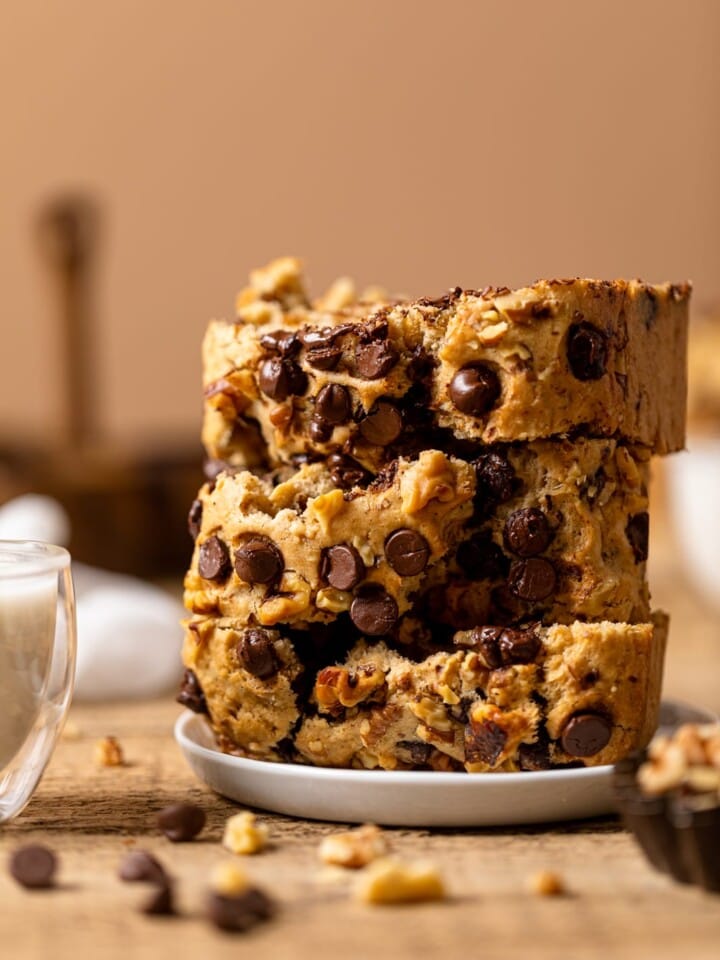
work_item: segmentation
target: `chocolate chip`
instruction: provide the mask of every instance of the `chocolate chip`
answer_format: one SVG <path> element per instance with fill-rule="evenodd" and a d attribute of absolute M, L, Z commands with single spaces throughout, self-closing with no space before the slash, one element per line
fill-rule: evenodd
<path fill-rule="evenodd" d="M 479 723 L 471 720 L 464 730 L 465 759 L 466 763 L 483 763 L 493 767 L 501 755 L 507 741 L 507 733 L 502 727 L 489 719 Z"/>
<path fill-rule="evenodd" d="M 649 516 L 647 512 L 642 512 L 631 517 L 626 527 L 626 535 L 633 551 L 635 562 L 637 563 L 646 561 L 648 557 L 649 533 Z"/>
<path fill-rule="evenodd" d="M 540 601 L 551 595 L 555 588 L 557 579 L 554 567 L 551 562 L 543 558 L 534 557 L 513 562 L 508 575 L 508 585 L 512 593 L 519 598 L 526 601 Z"/>
<path fill-rule="evenodd" d="M 134 850 L 127 855 L 121 863 L 118 872 L 119 878 L 125 882 L 144 882 L 164 884 L 167 879 L 165 871 L 160 863 L 152 854 L 143 850 Z"/>
<path fill-rule="evenodd" d="M 541 648 L 541 642 L 534 628 L 530 627 L 520 629 L 505 627 L 498 638 L 498 645 L 503 665 L 508 666 L 519 664 L 528 664 L 534 662 Z"/>
<path fill-rule="evenodd" d="M 464 575 L 470 580 L 492 579 L 506 576 L 510 563 L 499 545 L 494 542 L 487 533 L 478 533 L 460 544 L 456 553 L 456 560 Z"/>
<path fill-rule="evenodd" d="M 476 649 L 480 652 L 487 667 L 492 670 L 502 668 L 502 659 L 498 642 L 503 629 L 502 627 L 483 626 L 472 630 L 468 638 L 469 642 L 462 645 Z"/>
<path fill-rule="evenodd" d="M 359 424 L 359 430 L 364 439 L 369 443 L 381 446 L 387 446 L 397 439 L 402 431 L 402 418 L 398 409 L 391 402 L 380 400 L 373 407 L 370 412 Z"/>
<path fill-rule="evenodd" d="M 167 916 L 174 915 L 175 911 L 173 890 L 172 885 L 166 880 L 155 889 L 140 907 L 142 913 L 147 915 L 162 916 Z"/>
<path fill-rule="evenodd" d="M 583 381 L 592 381 L 601 378 L 606 370 L 608 354 L 608 344 L 607 335 L 601 330 L 586 321 L 572 324 L 569 329 L 567 343 L 567 358 L 572 373 L 576 379 Z"/>
<path fill-rule="evenodd" d="M 551 765 L 551 761 L 549 751 L 549 740 L 543 728 L 538 729 L 537 741 L 531 744 L 523 743 L 519 745 L 517 753 L 518 755 L 518 765 L 522 771 L 537 771 L 550 769 Z"/>
<path fill-rule="evenodd" d="M 514 512 L 507 518 L 504 528 L 503 537 L 506 548 L 521 557 L 531 557 L 543 552 L 549 545 L 553 537 L 553 532 L 543 511 L 537 508 L 523 508 Z"/>
<path fill-rule="evenodd" d="M 496 451 L 481 455 L 474 463 L 476 475 L 476 488 L 478 498 L 491 501 L 494 505 L 508 501 L 514 494 L 516 483 L 516 476 L 514 468 L 507 458 Z"/>
<path fill-rule="evenodd" d="M 238 659 L 244 668 L 255 677 L 265 680 L 275 675 L 279 669 L 279 663 L 271 637 L 264 630 L 252 628 L 245 631 L 238 641 L 237 648 Z"/>
<path fill-rule="evenodd" d="M 14 851 L 10 858 L 9 869 L 12 876 L 19 884 L 28 889 L 41 889 L 53 887 L 57 864 L 57 859 L 54 853 L 46 847 L 36 844 L 24 846 Z"/>
<path fill-rule="evenodd" d="M 356 461 L 351 457 L 340 454 L 333 454 L 328 457 L 328 464 L 332 481 L 338 488 L 348 490 L 355 486 L 364 485 L 370 478 L 368 472 Z"/>
<path fill-rule="evenodd" d="M 565 752 L 572 756 L 579 757 L 590 757 L 600 752 L 609 742 L 612 731 L 612 724 L 608 718 L 602 714 L 593 712 L 575 713 L 566 723 L 561 734 L 561 743 Z"/>
<path fill-rule="evenodd" d="M 334 429 L 332 424 L 314 415 L 310 421 L 308 431 L 311 440 L 315 443 L 325 443 L 330 440 Z"/>
<path fill-rule="evenodd" d="M 500 382 L 496 373 L 485 364 L 477 363 L 468 365 L 460 369 L 454 376 L 449 386 L 450 398 L 457 409 L 464 414 L 479 417 L 490 411 L 497 401 L 501 393 Z"/>
<path fill-rule="evenodd" d="M 206 903 L 206 912 L 209 920 L 218 928 L 225 931 L 242 932 L 271 917 L 274 911 L 273 903 L 263 892 L 256 888 L 250 888 L 236 896 L 228 896 L 213 892 L 208 895 Z"/>
<path fill-rule="evenodd" d="M 217 536 L 213 535 L 203 542 L 199 547 L 198 562 L 198 569 L 201 576 L 205 579 L 220 582 L 228 578 L 231 568 L 228 549 L 224 542 Z"/>
<path fill-rule="evenodd" d="M 400 751 L 409 755 L 409 762 L 421 766 L 426 765 L 430 758 L 432 751 L 431 745 L 420 741 L 410 741 L 405 740 L 396 742 L 396 748 Z"/>
<path fill-rule="evenodd" d="M 197 499 L 193 501 L 188 514 L 188 530 L 193 540 L 198 536 L 201 526 L 203 510 L 203 505 L 201 501 Z"/>
<path fill-rule="evenodd" d="M 336 368 L 342 356 L 342 348 L 331 343 L 326 344 L 313 346 L 308 349 L 305 356 L 306 362 L 315 369 L 323 371 L 330 371 Z"/>
<path fill-rule="evenodd" d="M 373 380 L 385 376 L 398 362 L 399 356 L 392 344 L 385 340 L 378 340 L 363 344 L 358 344 L 355 355 L 356 367 L 358 375 L 365 379 Z"/>
<path fill-rule="evenodd" d="M 357 549 L 348 544 L 338 544 L 323 551 L 320 563 L 320 578 L 338 590 L 347 591 L 351 590 L 364 578 L 366 570 L 365 565 Z"/>
<path fill-rule="evenodd" d="M 389 633 L 394 627 L 399 615 L 397 604 L 393 597 L 386 593 L 382 587 L 374 586 L 355 597 L 350 608 L 350 616 L 354 624 L 361 632 L 370 636 L 383 636 Z"/>
<path fill-rule="evenodd" d="M 421 573 L 427 565 L 430 554 L 430 547 L 427 540 L 417 531 L 407 528 L 401 528 L 391 533 L 385 541 L 384 549 L 386 558 L 395 572 L 404 577 L 414 576 Z"/>
<path fill-rule="evenodd" d="M 345 423 L 351 415 L 351 402 L 349 392 L 345 386 L 333 383 L 324 386 L 319 392 L 315 400 L 315 408 L 317 416 L 334 425 Z"/>
<path fill-rule="evenodd" d="M 281 330 L 275 330 L 262 335 L 260 342 L 261 347 L 267 352 L 274 355 L 276 354 L 285 357 L 292 357 L 297 353 L 301 345 L 297 335 L 293 332 Z"/>
<path fill-rule="evenodd" d="M 206 815 L 203 809 L 193 804 L 179 803 L 164 807 L 157 815 L 157 824 L 162 833 L 173 842 L 182 842 L 189 841 L 199 834 L 205 825 Z"/>
<path fill-rule="evenodd" d="M 184 672 L 183 681 L 179 692 L 176 698 L 177 702 L 196 713 L 201 714 L 207 714 L 208 710 L 205 696 L 195 673 L 190 669 L 185 668 Z"/>
<path fill-rule="evenodd" d="M 284 568 L 284 562 L 283 555 L 274 543 L 268 539 L 257 537 L 247 541 L 242 547 L 235 551 L 234 560 L 235 569 L 241 580 L 251 584 L 267 584 L 278 581 L 282 575 Z"/>
<path fill-rule="evenodd" d="M 281 401 L 292 395 L 302 395 L 307 388 L 307 377 L 300 367 L 291 360 L 272 357 L 264 362 L 260 368 L 259 379 L 260 388 L 270 399 Z"/>

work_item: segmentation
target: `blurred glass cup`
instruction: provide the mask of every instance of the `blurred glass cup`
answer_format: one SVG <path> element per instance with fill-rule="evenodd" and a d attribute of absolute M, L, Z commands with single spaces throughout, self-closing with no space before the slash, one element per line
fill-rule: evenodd
<path fill-rule="evenodd" d="M 45 769 L 62 728 L 72 694 L 76 654 L 76 619 L 70 555 L 64 548 L 39 542 L 0 540 L 0 824 L 19 814 L 30 799 Z"/>

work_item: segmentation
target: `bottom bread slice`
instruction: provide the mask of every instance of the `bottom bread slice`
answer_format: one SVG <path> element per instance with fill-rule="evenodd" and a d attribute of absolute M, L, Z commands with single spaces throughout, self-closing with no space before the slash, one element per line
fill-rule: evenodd
<path fill-rule="evenodd" d="M 649 623 L 578 622 L 521 628 L 481 627 L 455 634 L 453 646 L 415 660 L 381 642 L 360 641 L 337 660 L 307 632 L 297 631 L 292 638 L 225 619 L 195 619 L 189 622 L 184 651 L 186 676 L 179 700 L 197 710 L 207 710 L 221 749 L 251 757 L 337 767 L 487 771 L 539 770 L 568 765 L 610 764 L 649 742 L 657 723 L 668 618 L 658 612 Z"/>

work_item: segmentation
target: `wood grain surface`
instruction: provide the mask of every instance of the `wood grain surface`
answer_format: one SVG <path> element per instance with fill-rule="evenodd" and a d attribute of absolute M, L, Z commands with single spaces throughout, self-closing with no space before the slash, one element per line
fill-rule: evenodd
<path fill-rule="evenodd" d="M 194 780 L 170 734 L 178 708 L 170 698 L 156 702 L 74 707 L 70 718 L 80 731 L 79 739 L 63 738 L 34 800 L 16 821 L 0 828 L 0 959 L 5 960 L 125 958 L 131 959 L 260 957 L 281 960 L 313 958 L 417 957 L 470 958 L 605 958 L 717 960 L 720 950 L 720 897 L 677 885 L 648 867 L 631 839 L 612 818 L 542 827 L 447 831 L 389 830 L 392 845 L 400 856 L 432 858 L 443 872 L 451 895 L 445 903 L 399 907 L 367 907 L 351 900 L 348 881 L 329 883 L 316 858 L 319 839 L 338 827 L 267 815 L 273 842 L 269 851 L 241 862 L 280 905 L 276 919 L 248 934 L 221 934 L 203 919 L 203 897 L 212 867 L 231 856 L 219 845 L 224 821 L 236 808 Z M 670 540 L 659 535 L 652 570 L 655 601 L 674 614 L 665 689 L 671 694 L 720 711 L 720 630 L 717 617 L 694 594 L 683 577 Z M 117 864 L 129 849 L 141 847 L 156 853 L 176 878 L 181 916 L 151 919 L 137 910 L 147 892 L 116 879 Z M 60 883 L 56 890 L 26 892 L 11 880 L 4 865 L 11 850 L 27 841 L 50 844 L 61 857 Z M 198 841 L 173 845 L 156 832 L 155 814 L 164 804 L 179 800 L 199 802 L 208 812 L 208 825 Z M 559 871 L 568 886 L 568 896 L 542 899 L 526 891 L 528 877 L 539 868 Z M 118 736 L 129 764 L 121 768 L 97 768 L 93 760 L 95 741 L 109 733 Z"/>

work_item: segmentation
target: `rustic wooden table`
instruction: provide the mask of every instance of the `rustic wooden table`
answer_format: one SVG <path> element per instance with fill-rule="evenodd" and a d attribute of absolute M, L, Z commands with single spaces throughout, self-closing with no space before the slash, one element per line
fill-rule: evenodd
<path fill-rule="evenodd" d="M 454 957 L 511 958 L 606 957 L 716 959 L 720 954 L 720 898 L 674 884 L 649 868 L 615 818 L 543 827 L 447 831 L 389 830 L 394 849 L 401 855 L 430 857 L 441 867 L 452 895 L 447 902 L 422 906 L 366 907 L 350 900 L 346 886 L 323 882 L 316 857 L 318 840 L 336 827 L 268 815 L 274 845 L 267 852 L 243 862 L 254 879 L 276 897 L 281 908 L 275 920 L 247 934 L 225 935 L 209 927 L 201 915 L 203 891 L 213 866 L 230 855 L 219 846 L 223 823 L 234 807 L 194 780 L 171 737 L 171 726 L 179 708 L 169 699 L 157 702 L 73 708 L 71 718 L 81 737 L 62 740 L 39 791 L 21 818 L 0 829 L 0 958 L 11 960 L 98 958 L 181 958 L 255 956 L 274 958 Z M 685 585 L 670 540 L 657 537 L 651 575 L 656 603 L 673 612 L 673 626 L 666 678 L 667 693 L 720 711 L 720 622 Z M 136 909 L 146 892 L 116 879 L 118 861 L 133 847 L 147 848 L 159 855 L 177 879 L 181 917 L 147 918 Z M 59 889 L 45 892 L 24 892 L 9 877 L 3 864 L 12 848 L 29 841 L 49 844 L 60 854 L 62 866 Z M 208 827 L 196 842 L 174 845 L 158 835 L 154 825 L 156 810 L 177 799 L 198 802 L 208 811 Z M 569 896 L 539 899 L 526 891 L 527 876 L 542 867 L 558 871 L 568 884 Z M 94 743 L 107 734 L 117 735 L 126 751 L 127 767 L 98 769 L 93 762 Z"/>

